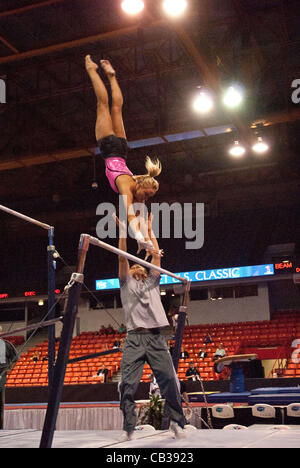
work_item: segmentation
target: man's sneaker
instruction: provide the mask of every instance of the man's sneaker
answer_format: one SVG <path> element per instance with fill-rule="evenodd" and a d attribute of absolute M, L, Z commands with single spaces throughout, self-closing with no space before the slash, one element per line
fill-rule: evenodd
<path fill-rule="evenodd" d="M 124 431 L 123 431 L 119 439 L 119 442 L 124 442 L 133 440 L 134 436 L 134 431 L 128 431 L 130 432 Z"/>
<path fill-rule="evenodd" d="M 196 427 L 190 424 L 184 426 L 184 430 L 185 434 L 189 433 L 190 432 L 196 431 L 197 429 Z"/>
<path fill-rule="evenodd" d="M 179 426 L 177 422 L 173 421 L 171 421 L 169 430 L 170 429 L 174 434 L 175 438 L 185 438 L 186 436 L 184 429 L 183 429 Z"/>

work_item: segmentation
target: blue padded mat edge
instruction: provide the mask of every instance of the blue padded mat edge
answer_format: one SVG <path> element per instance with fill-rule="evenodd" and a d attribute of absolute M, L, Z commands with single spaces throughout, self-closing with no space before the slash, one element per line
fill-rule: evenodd
<path fill-rule="evenodd" d="M 250 396 L 250 392 L 234 393 L 224 392 L 222 393 L 210 394 L 206 395 L 207 402 L 210 403 L 226 403 L 228 402 L 247 403 L 249 395 Z M 191 403 L 200 402 L 204 402 L 204 397 L 202 393 L 198 393 L 200 394 L 195 394 L 189 395 L 189 399 Z"/>
<path fill-rule="evenodd" d="M 228 392 L 216 393 L 211 393 L 206 395 L 206 399 L 208 403 L 230 403 L 228 402 L 237 403 L 247 403 L 251 406 L 256 404 L 263 403 L 274 405 L 288 405 L 292 403 L 300 403 L 300 387 L 283 387 L 279 388 L 275 387 L 273 388 L 264 388 L 252 390 L 251 392 L 233 393 Z M 189 399 L 191 403 L 202 403 L 205 401 L 202 393 L 194 393 L 189 395 Z"/>
<path fill-rule="evenodd" d="M 300 393 L 300 386 L 296 387 L 280 387 L 258 388 L 251 391 L 251 395 L 255 395 L 274 394 L 280 394 L 285 393 L 283 394 L 296 393 Z"/>
<path fill-rule="evenodd" d="M 248 404 L 251 406 L 256 404 L 263 403 L 271 405 L 288 405 L 292 403 L 300 403 L 300 391 L 298 394 L 294 393 L 294 394 L 290 393 L 286 394 L 270 394 L 256 395 L 252 395 L 248 397 Z"/>

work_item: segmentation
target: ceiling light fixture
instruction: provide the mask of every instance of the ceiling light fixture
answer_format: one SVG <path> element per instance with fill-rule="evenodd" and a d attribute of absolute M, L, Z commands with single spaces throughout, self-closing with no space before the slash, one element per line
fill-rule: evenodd
<path fill-rule="evenodd" d="M 207 113 L 212 110 L 212 109 L 214 105 L 213 100 L 211 96 L 208 92 L 204 91 L 200 91 L 200 92 L 195 99 L 193 106 L 196 112 L 203 113 L 203 114 Z"/>
<path fill-rule="evenodd" d="M 246 151 L 245 147 L 240 144 L 239 141 L 235 141 L 234 145 L 230 148 L 229 153 L 231 156 L 236 157 L 236 158 L 241 157 L 245 154 Z"/>
<path fill-rule="evenodd" d="M 262 137 L 258 137 L 257 141 L 253 146 L 252 148 L 254 152 L 259 153 L 257 154 L 262 154 L 268 151 L 269 147 L 269 145 L 265 142 L 264 141 Z"/>
<path fill-rule="evenodd" d="M 143 0 L 124 0 L 121 5 L 123 10 L 124 11 L 128 14 L 133 15 L 140 13 L 144 8 L 144 4 Z"/>
<path fill-rule="evenodd" d="M 187 0 L 165 0 L 163 4 L 163 7 L 167 14 L 173 17 L 177 17 L 181 15 L 185 10 L 187 7 Z"/>
<path fill-rule="evenodd" d="M 223 102 L 227 107 L 231 108 L 235 108 L 237 107 L 242 103 L 243 99 L 243 93 L 241 88 L 233 85 L 228 88 L 223 97 Z"/>

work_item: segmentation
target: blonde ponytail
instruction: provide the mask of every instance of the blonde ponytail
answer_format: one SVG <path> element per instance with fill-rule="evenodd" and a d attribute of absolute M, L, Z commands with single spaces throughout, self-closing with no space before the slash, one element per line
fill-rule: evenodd
<path fill-rule="evenodd" d="M 161 173 L 162 169 L 162 167 L 160 161 L 157 159 L 153 160 L 148 156 L 147 156 L 145 161 L 145 165 L 147 170 L 147 174 L 151 177 L 156 177 Z"/>
<path fill-rule="evenodd" d="M 143 187 L 144 188 L 150 188 L 156 191 L 158 191 L 159 187 L 158 181 L 154 179 L 162 172 L 162 166 L 159 160 L 157 159 L 154 160 L 147 156 L 145 162 L 147 173 L 148 174 L 144 175 L 133 176 L 134 179 L 138 185 Z"/>

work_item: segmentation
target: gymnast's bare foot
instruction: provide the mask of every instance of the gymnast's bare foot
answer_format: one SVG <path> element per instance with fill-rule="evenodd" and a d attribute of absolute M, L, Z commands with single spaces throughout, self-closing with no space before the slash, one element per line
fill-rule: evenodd
<path fill-rule="evenodd" d="M 98 70 L 98 65 L 92 60 L 90 55 L 87 55 L 85 58 L 85 64 L 87 72 L 89 72 L 93 70 L 96 71 Z"/>
<path fill-rule="evenodd" d="M 103 69 L 107 75 L 108 77 L 112 77 L 116 76 L 116 73 L 111 64 L 108 60 L 101 60 L 100 62 Z"/>

